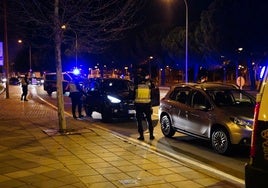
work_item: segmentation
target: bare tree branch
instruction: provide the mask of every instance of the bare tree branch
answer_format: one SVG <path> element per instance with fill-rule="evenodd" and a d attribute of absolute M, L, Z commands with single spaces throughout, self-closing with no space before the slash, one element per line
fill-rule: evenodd
<path fill-rule="evenodd" d="M 136 26 L 135 21 L 137 13 L 145 2 L 145 0 L 54 0 L 54 4 L 52 0 L 45 1 L 43 0 L 11 0 L 11 4 L 13 3 L 14 12 L 17 13 L 19 23 L 25 27 L 25 31 L 28 31 L 33 34 L 49 39 L 46 43 L 54 40 L 55 52 L 55 59 L 57 75 L 57 101 L 58 107 L 59 129 L 61 132 L 65 132 L 66 128 L 66 122 L 64 114 L 64 106 L 62 82 L 62 72 L 61 47 L 63 42 L 68 41 L 68 37 L 75 37 L 75 41 L 79 43 L 80 50 L 92 53 L 96 53 L 104 51 L 108 47 L 111 42 L 118 40 L 123 36 L 123 32 Z M 66 30 L 61 29 L 64 24 Z"/>
<path fill-rule="evenodd" d="M 124 32 L 137 26 L 141 21 L 139 12 L 146 2 L 146 0 L 68 0 L 61 0 L 59 7 L 59 20 L 61 25 L 66 25 L 66 30 L 63 36 L 64 42 L 76 41 L 74 33 L 77 35 L 79 49 L 77 50 L 81 52 L 98 53 L 102 52 L 109 47 L 112 42 L 122 39 L 124 36 Z M 22 1 L 18 0 L 12 0 L 17 3 L 16 14 L 21 15 L 19 19 L 20 23 L 27 27 L 30 25 L 32 28 L 26 29 L 32 29 L 43 37 L 45 37 L 50 40 L 53 39 L 53 10 L 54 6 L 53 1 L 31 0 L 26 0 Z"/>

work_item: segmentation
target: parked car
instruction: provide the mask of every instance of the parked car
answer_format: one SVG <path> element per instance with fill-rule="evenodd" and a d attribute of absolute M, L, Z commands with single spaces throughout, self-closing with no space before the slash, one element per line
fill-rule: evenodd
<path fill-rule="evenodd" d="M 9 80 L 9 84 L 12 85 L 20 85 L 20 80 L 16 77 L 11 77 Z"/>
<path fill-rule="evenodd" d="M 268 175 L 268 110 L 267 106 L 268 102 L 268 69 L 266 68 L 265 72 L 264 72 L 258 93 L 256 99 L 255 113 L 253 127 L 252 140 L 251 145 L 250 158 L 249 162 L 245 165 L 245 188 L 261 188 L 268 187 L 268 179 L 267 181 Z"/>
<path fill-rule="evenodd" d="M 109 122 L 114 119 L 131 118 L 135 116 L 134 99 L 133 101 L 134 84 L 132 81 L 123 79 L 111 78 L 93 78 L 88 80 L 88 82 L 84 83 L 84 89 L 87 95 L 83 102 L 85 111 L 87 116 L 91 116 L 93 111 L 99 112 L 102 116 L 102 120 L 105 122 Z"/>
<path fill-rule="evenodd" d="M 28 80 L 30 80 L 30 84 L 33 85 L 40 85 L 38 86 L 43 85 L 44 81 L 45 80 L 41 77 L 32 77 Z"/>
<path fill-rule="evenodd" d="M 44 74 L 44 78 L 43 85 L 45 92 L 46 90 L 49 96 L 50 94 L 51 96 L 52 92 L 57 91 L 57 85 L 56 87 L 57 81 L 57 76 L 56 72 L 52 72 L 54 73 L 48 73 Z M 78 75 L 76 75 L 72 72 L 62 72 L 62 81 L 63 93 L 67 92 L 66 88 L 69 82 L 75 78 L 80 78 L 82 83 L 84 81 L 82 76 Z"/>
<path fill-rule="evenodd" d="M 250 94 L 231 85 L 216 83 L 202 83 L 198 84 L 194 83 L 189 83 L 187 84 L 180 84 L 173 86 L 163 99 L 160 101 L 159 116 L 162 133 L 167 137 L 172 137 L 176 131 L 192 136 L 210 141 L 213 148 L 218 154 L 226 154 L 230 152 L 233 145 L 249 145 L 251 136 L 255 102 L 255 98 Z"/>

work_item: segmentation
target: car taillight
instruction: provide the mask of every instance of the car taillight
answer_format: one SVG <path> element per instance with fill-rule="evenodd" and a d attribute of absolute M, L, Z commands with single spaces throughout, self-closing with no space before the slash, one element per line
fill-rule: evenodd
<path fill-rule="evenodd" d="M 256 152 L 256 143 L 258 124 L 258 118 L 260 107 L 260 103 L 256 103 L 254 111 L 254 116 L 253 129 L 252 134 L 251 145 L 250 156 L 253 157 L 255 156 Z"/>

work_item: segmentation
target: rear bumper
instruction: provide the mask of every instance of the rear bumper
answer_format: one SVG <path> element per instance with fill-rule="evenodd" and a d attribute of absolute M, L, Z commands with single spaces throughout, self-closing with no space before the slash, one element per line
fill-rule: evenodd
<path fill-rule="evenodd" d="M 245 188 L 263 188 L 268 187 L 268 171 L 262 169 L 256 168 L 249 164 L 246 164 L 245 169 Z"/>

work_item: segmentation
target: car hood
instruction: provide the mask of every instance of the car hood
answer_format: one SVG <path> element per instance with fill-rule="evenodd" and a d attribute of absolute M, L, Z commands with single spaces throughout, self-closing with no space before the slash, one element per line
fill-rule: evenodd
<path fill-rule="evenodd" d="M 122 100 L 133 100 L 133 93 L 129 91 L 122 91 L 118 92 L 114 91 L 115 92 L 106 92 L 107 95 L 111 95 L 112 96 Z"/>
<path fill-rule="evenodd" d="M 252 107 L 242 107 L 244 108 L 238 107 L 221 107 L 220 109 L 225 116 L 228 117 L 235 117 L 251 122 L 253 122 L 254 112 L 254 108 Z"/>

